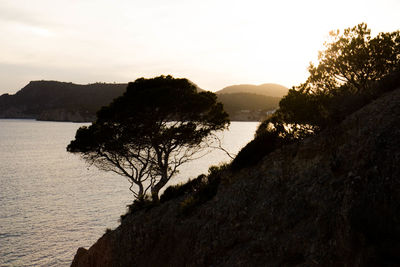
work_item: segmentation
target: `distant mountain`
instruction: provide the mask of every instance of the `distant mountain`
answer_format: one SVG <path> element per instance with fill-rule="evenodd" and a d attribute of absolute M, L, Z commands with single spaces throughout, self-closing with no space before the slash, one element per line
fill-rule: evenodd
<path fill-rule="evenodd" d="M 0 118 L 28 118 L 41 120 L 58 121 L 90 122 L 95 120 L 97 111 L 103 106 L 107 105 L 115 98 L 123 94 L 126 90 L 127 84 L 116 84 L 98 83 L 82 85 L 64 82 L 52 81 L 32 81 L 22 89 L 13 95 L 5 94 L 0 96 Z M 281 97 L 288 89 L 279 85 L 268 84 L 259 86 L 251 85 L 239 85 L 227 87 L 217 93 L 219 101 L 223 102 L 225 110 L 229 113 L 231 120 L 254 121 L 258 121 L 264 118 L 269 112 L 277 107 Z M 205 90 L 198 88 L 199 92 Z"/>
<path fill-rule="evenodd" d="M 267 84 L 257 85 L 245 84 L 228 86 L 216 92 L 219 100 L 224 104 L 224 108 L 230 116 L 230 120 L 243 121 L 258 121 L 262 120 L 270 113 L 278 107 L 280 99 L 288 93 L 288 88 L 281 85 L 270 83 L 265 83 Z"/>
<path fill-rule="evenodd" d="M 259 85 L 244 84 L 240 85 L 234 85 L 226 87 L 216 92 L 218 94 L 244 93 L 249 93 L 268 96 L 273 97 L 279 97 L 281 98 L 288 93 L 288 88 L 278 84 L 268 83 L 265 84 Z"/>
<path fill-rule="evenodd" d="M 94 121 L 96 112 L 101 107 L 110 103 L 112 99 L 123 94 L 128 84 L 115 84 L 97 83 L 85 85 L 54 81 L 32 81 L 14 95 L 3 94 L 0 98 L 0 118 L 29 118 L 42 120 L 86 122 L 87 121 Z"/>
<path fill-rule="evenodd" d="M 231 120 L 236 121 L 259 121 L 265 118 L 269 113 L 277 108 L 279 104 L 281 98 L 249 93 L 230 93 L 228 94 L 218 94 L 218 100 L 224 104 L 224 108 L 229 115 Z"/>

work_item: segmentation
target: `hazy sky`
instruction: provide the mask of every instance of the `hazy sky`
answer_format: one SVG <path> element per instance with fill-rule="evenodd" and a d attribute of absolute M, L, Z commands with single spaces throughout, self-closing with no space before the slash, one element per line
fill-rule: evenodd
<path fill-rule="evenodd" d="M 400 29 L 400 0 L 357 1 L 347 0 L 326 1 L 320 0 L 274 0 L 240 0 L 163 0 L 0 0 L 0 93 L 14 93 L 32 80 L 55 80 L 86 84 L 96 82 L 128 82 L 140 77 L 152 77 L 164 74 L 171 74 L 176 77 L 186 77 L 205 89 L 214 91 L 233 84 L 250 83 L 257 84 L 273 82 L 290 87 L 304 81 L 307 76 L 307 64 L 316 58 L 330 30 L 346 28 L 365 21 L 374 33 L 392 31 Z"/>

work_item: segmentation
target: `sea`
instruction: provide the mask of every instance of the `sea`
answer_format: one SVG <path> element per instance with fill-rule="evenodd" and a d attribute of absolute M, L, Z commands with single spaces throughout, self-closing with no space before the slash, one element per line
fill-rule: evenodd
<path fill-rule="evenodd" d="M 28 120 L 0 119 L 0 266 L 70 266 L 78 247 L 88 248 L 93 244 L 105 233 L 106 229 L 115 229 L 119 224 L 120 215 L 125 214 L 128 206 L 134 199 L 129 189 L 130 183 L 123 177 L 111 172 L 105 172 L 87 164 L 79 155 L 66 152 L 66 147 L 73 138 L 78 128 L 90 124 L 65 122 L 51 122 Z M 221 150 L 215 150 L 205 156 L 188 163 L 180 168 L 180 172 L 170 181 L 170 185 L 184 182 L 203 173 L 207 173 L 209 166 L 230 162 L 230 157 Z M 223 148 L 233 155 L 253 138 L 259 122 L 231 122 L 230 129 L 219 134 Z"/>

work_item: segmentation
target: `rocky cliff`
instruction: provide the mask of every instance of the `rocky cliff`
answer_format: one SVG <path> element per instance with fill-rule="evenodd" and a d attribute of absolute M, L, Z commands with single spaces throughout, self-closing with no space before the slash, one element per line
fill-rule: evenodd
<path fill-rule="evenodd" d="M 140 210 L 127 216 L 118 228 L 105 234 L 89 249 L 79 248 L 71 266 L 400 266 L 400 89 L 385 95 L 346 118 L 342 123 L 300 143 L 286 146 L 271 153 L 255 166 L 236 173 L 226 173 L 214 198 L 196 208 L 189 214 L 182 214 L 182 204 L 189 196 L 184 196 L 164 203 L 147 210 Z"/>

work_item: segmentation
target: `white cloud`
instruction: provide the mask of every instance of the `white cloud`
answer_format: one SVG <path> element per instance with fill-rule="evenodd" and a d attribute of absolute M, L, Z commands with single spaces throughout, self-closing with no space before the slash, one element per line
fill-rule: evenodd
<path fill-rule="evenodd" d="M 0 84 L 0 94 L 18 88 L 21 83 L 27 83 L 32 66 L 44 70 L 33 75 L 40 79 L 54 78 L 86 83 L 94 79 L 106 81 L 129 81 L 141 76 L 172 74 L 182 77 L 187 76 L 202 87 L 217 90 L 230 84 L 275 82 L 290 86 L 297 84 L 305 79 L 307 63 L 315 58 L 329 30 L 352 26 L 363 21 L 368 22 L 371 28 L 380 31 L 394 31 L 400 22 L 396 11 L 400 9 L 400 4 L 395 1 L 318 1 L 314 0 L 296 1 L 226 0 L 216 1 L 172 0 L 168 1 L 154 0 L 143 1 L 123 0 L 110 1 L 106 0 L 37 0 L 33 1 L 13 0 L 1 0 L 0 5 L 0 50 L 2 54 L 0 64 L 17 65 L 24 69 L 26 75 L 14 75 L 16 69 L 3 67 L 7 73 Z"/>

